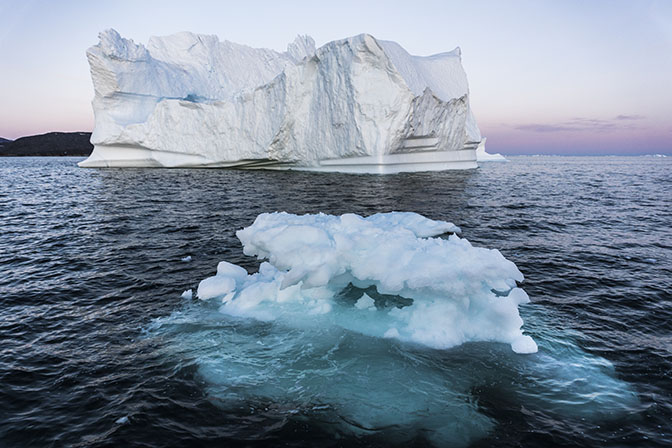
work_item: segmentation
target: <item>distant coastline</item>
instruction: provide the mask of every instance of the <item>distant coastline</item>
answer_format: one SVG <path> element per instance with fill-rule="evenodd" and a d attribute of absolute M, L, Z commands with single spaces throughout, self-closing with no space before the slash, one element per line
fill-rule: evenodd
<path fill-rule="evenodd" d="M 93 146 L 90 142 L 91 132 L 51 132 L 44 134 L 22 137 L 13 141 L 0 138 L 0 157 L 30 156 L 89 156 L 93 150 Z"/>

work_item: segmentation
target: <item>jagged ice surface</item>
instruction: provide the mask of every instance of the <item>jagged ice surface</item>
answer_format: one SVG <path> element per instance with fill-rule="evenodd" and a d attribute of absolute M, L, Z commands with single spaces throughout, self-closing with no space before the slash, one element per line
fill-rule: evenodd
<path fill-rule="evenodd" d="M 267 321 L 278 319 L 292 326 L 335 325 L 370 336 L 392 338 L 443 349 L 471 341 L 496 341 L 508 343 L 517 353 L 533 353 L 538 349 L 531 337 L 522 334 L 518 305 L 529 302 L 527 294 L 515 284 L 524 277 L 513 263 L 505 259 L 499 251 L 473 247 L 468 241 L 453 234 L 446 239 L 432 237 L 459 230 L 454 224 L 428 219 L 414 213 L 385 213 L 363 218 L 354 214 L 335 216 L 321 214 L 300 216 L 284 213 L 260 214 L 254 224 L 236 233 L 244 247 L 244 253 L 268 260 L 261 265 L 258 273 L 250 275 L 241 267 L 225 262 L 219 264 L 216 275 L 202 281 L 198 288 L 198 297 L 204 300 L 219 298 L 223 303 L 220 308 L 221 313 Z"/>
<path fill-rule="evenodd" d="M 317 49 L 311 37 L 300 36 L 282 53 L 266 49 L 257 49 L 207 36 L 185 32 L 163 37 L 152 37 L 146 47 L 123 38 L 114 29 L 100 33 L 100 43 L 87 50 L 95 92 L 93 104 L 96 120 L 93 134 L 94 152 L 81 166 L 95 167 L 114 166 L 231 166 L 247 168 L 304 169 L 331 171 L 386 172 L 476 167 L 475 148 L 482 139 L 469 104 L 469 91 L 459 49 L 427 57 L 412 56 L 395 42 L 380 41 L 366 34 L 328 43 Z"/>

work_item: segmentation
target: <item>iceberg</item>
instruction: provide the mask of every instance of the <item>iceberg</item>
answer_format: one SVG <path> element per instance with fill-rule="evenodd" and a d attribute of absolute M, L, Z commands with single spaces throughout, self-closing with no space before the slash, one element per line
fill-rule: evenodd
<path fill-rule="evenodd" d="M 100 42 L 87 51 L 95 93 L 93 103 L 95 126 L 91 139 L 95 151 L 78 165 L 85 167 L 220 167 L 378 173 L 476 168 L 476 148 L 484 142 L 469 104 L 469 88 L 459 49 L 426 57 L 413 56 L 395 42 L 378 40 L 367 34 L 330 42 L 317 49 L 312 38 L 299 35 L 284 52 L 254 48 L 209 36 L 184 32 L 162 37 L 151 37 L 146 46 L 121 37 L 114 29 L 100 32 Z"/>
<path fill-rule="evenodd" d="M 475 247 L 455 234 L 461 230 L 449 222 L 428 219 L 416 213 L 383 213 L 365 217 L 353 215 L 265 213 L 237 233 L 245 254 L 264 260 L 255 272 L 225 261 L 218 263 L 216 274 L 200 281 L 196 289 L 199 300 L 183 300 L 171 314 L 154 319 L 144 334 L 167 349 L 162 351 L 176 371 L 192 371 L 209 402 L 233 416 L 225 431 L 237 440 L 259 432 L 259 421 L 276 435 L 301 425 L 309 432 L 350 445 L 465 447 L 490 435 L 492 442 L 509 418 L 495 419 L 497 409 L 520 409 L 553 421 L 578 421 L 612 425 L 642 413 L 646 408 L 631 385 L 620 379 L 616 367 L 606 359 L 583 350 L 573 337 L 574 332 L 559 325 L 551 308 L 537 305 L 523 306 L 529 299 L 517 283 L 524 279 L 517 267 L 495 250 Z M 525 318 L 525 328 L 534 334 L 534 340 L 520 332 L 522 323 L 518 308 Z"/>
<path fill-rule="evenodd" d="M 257 273 L 250 274 L 242 267 L 223 261 L 219 263 L 216 275 L 202 280 L 197 289 L 199 299 L 221 301 L 219 311 L 226 315 L 263 321 L 279 321 L 299 328 L 314 325 L 324 328 L 335 326 L 375 338 L 393 339 L 444 350 L 471 341 L 490 341 L 508 343 L 515 353 L 535 353 L 538 347 L 531 337 L 522 333 L 522 321 L 517 306 L 530 302 L 528 296 L 517 284 L 524 278 L 515 265 L 496 250 L 475 247 L 455 234 L 460 229 L 451 223 L 431 220 L 415 213 L 380 213 L 365 218 L 354 214 L 335 216 L 322 214 L 298 216 L 282 212 L 260 214 L 251 226 L 236 232 L 246 254 L 265 260 Z M 446 238 L 437 236 L 452 233 Z"/>

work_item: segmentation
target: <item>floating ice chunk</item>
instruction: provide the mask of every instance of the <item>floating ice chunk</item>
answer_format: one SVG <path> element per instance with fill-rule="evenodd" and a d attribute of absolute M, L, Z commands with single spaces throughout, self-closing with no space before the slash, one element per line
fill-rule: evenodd
<path fill-rule="evenodd" d="M 181 294 L 181 298 L 186 299 L 184 300 L 189 300 L 193 298 L 193 293 L 192 289 L 188 289 Z"/>
<path fill-rule="evenodd" d="M 204 301 L 214 298 L 224 299 L 219 311 L 225 314 L 264 321 L 279 320 L 292 325 L 334 325 L 373 337 L 389 337 L 442 349 L 449 348 L 470 341 L 496 341 L 510 344 L 516 353 L 534 353 L 537 347 L 531 337 L 523 335 L 518 306 L 530 301 L 528 295 L 515 285 L 524 278 L 514 264 L 503 257 L 499 251 L 473 247 L 468 241 L 454 234 L 445 239 L 431 236 L 460 230 L 451 223 L 431 220 L 414 213 L 394 213 L 377 214 L 366 218 L 353 214 L 334 216 L 322 214 L 298 216 L 284 213 L 260 214 L 252 225 L 237 232 L 246 254 L 269 260 L 261 265 L 258 273 L 250 275 L 241 267 L 225 262 L 219 264 L 216 275 L 200 282 L 197 296 Z M 349 299 L 343 295 L 343 290 L 362 289 L 357 297 Z M 360 309 L 371 309 L 371 313 L 361 314 Z"/>
<path fill-rule="evenodd" d="M 115 421 L 116 424 L 120 424 L 121 425 L 129 423 L 129 417 L 127 416 L 123 416 Z"/>
<path fill-rule="evenodd" d="M 200 282 L 197 293 L 198 297 L 202 300 L 208 300 L 217 297 L 226 297 L 236 289 L 236 284 L 241 285 L 247 277 L 247 271 L 242 267 L 223 261 L 217 265 L 217 275 L 207 278 Z"/>
<path fill-rule="evenodd" d="M 197 292 L 199 299 L 206 300 L 217 297 L 225 296 L 234 290 L 236 286 L 234 278 L 218 275 L 204 279 L 199 284 Z"/>
<path fill-rule="evenodd" d="M 182 260 L 180 261 L 184 262 L 188 262 L 192 261 L 192 257 L 190 256 L 186 256 L 180 259 Z"/>
<path fill-rule="evenodd" d="M 243 268 L 234 264 L 223 261 L 218 264 L 217 269 L 217 275 L 222 276 L 227 276 L 232 278 L 238 282 L 244 281 L 248 274 L 246 270 Z"/>

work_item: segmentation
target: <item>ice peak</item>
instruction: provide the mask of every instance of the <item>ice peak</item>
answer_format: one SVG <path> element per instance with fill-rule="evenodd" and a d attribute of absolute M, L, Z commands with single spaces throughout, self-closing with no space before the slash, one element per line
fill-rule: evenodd
<path fill-rule="evenodd" d="M 100 41 L 98 45 L 103 54 L 113 59 L 133 61 L 142 61 L 147 59 L 149 55 L 145 47 L 140 44 L 135 44 L 133 40 L 123 38 L 114 28 L 110 28 L 99 33 L 99 39 Z"/>
<path fill-rule="evenodd" d="M 462 53 L 461 49 L 458 45 L 456 48 L 451 51 L 442 53 L 439 53 L 432 56 L 444 56 L 448 57 L 450 56 L 457 57 L 461 58 Z"/>
<path fill-rule="evenodd" d="M 297 35 L 294 41 L 287 46 L 287 53 L 295 62 L 299 62 L 306 58 L 311 58 L 315 53 L 316 49 L 314 40 L 311 36 L 307 35 Z"/>

